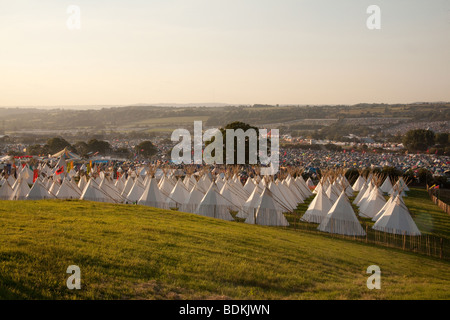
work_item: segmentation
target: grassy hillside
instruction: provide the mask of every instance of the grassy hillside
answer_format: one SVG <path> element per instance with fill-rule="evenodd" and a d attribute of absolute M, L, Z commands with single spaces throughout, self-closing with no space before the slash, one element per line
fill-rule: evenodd
<path fill-rule="evenodd" d="M 405 249 L 439 257 L 442 246 L 442 254 L 444 258 L 450 260 L 450 216 L 444 212 L 436 205 L 431 201 L 427 191 L 423 188 L 411 187 L 404 200 L 407 207 L 422 235 L 418 237 L 406 237 Z M 375 243 L 379 245 L 401 248 L 403 247 L 403 240 L 401 236 L 396 236 L 372 229 L 374 223 L 370 218 L 366 218 L 359 216 L 359 209 L 357 205 L 351 204 L 359 221 L 368 234 L 368 237 L 356 238 L 359 241 Z M 290 228 L 298 229 L 303 232 L 318 233 L 324 236 L 328 236 L 317 230 L 317 224 L 312 224 L 305 222 L 299 220 L 304 214 L 314 197 L 311 197 L 303 203 L 299 205 L 297 210 L 292 214 L 287 214 L 286 216 L 290 224 Z M 352 203 L 357 194 L 349 199 Z M 389 196 L 384 196 L 387 201 Z"/>
<path fill-rule="evenodd" d="M 430 257 L 343 239 L 337 239 L 291 229 L 247 225 L 243 223 L 227 222 L 179 212 L 159 210 L 141 206 L 108 204 L 79 201 L 0 201 L 0 298 L 39 299 L 257 299 L 450 299 L 450 262 Z M 68 290 L 66 286 L 66 270 L 69 265 L 78 265 L 81 270 L 82 290 Z M 367 290 L 367 267 L 374 264 L 381 267 L 381 290 Z"/>

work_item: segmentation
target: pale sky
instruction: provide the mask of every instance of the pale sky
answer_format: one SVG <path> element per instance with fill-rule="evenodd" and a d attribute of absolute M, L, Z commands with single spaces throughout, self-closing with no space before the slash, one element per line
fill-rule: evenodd
<path fill-rule="evenodd" d="M 399 0 L 393 1 L 337 0 L 151 0 L 145 1 L 89 0 L 0 0 L 0 106 L 123 105 L 141 103 L 183 103 L 220 102 L 234 104 L 353 104 L 362 102 L 405 103 L 424 101 L 450 101 L 450 0 Z M 370 30 L 366 27 L 367 7 L 376 3 L 381 9 L 381 30 Z M 81 30 L 71 30 L 65 25 L 70 16 L 67 12 L 68 5 L 78 5 L 81 11 Z"/>

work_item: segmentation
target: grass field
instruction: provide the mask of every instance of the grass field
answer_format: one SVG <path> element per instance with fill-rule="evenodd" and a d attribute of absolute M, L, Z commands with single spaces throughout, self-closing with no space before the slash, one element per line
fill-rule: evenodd
<path fill-rule="evenodd" d="M 415 237 L 407 237 L 406 242 L 406 248 L 416 248 L 415 251 L 440 257 L 441 249 L 443 258 L 450 260 L 450 216 L 444 212 L 436 205 L 431 201 L 427 192 L 424 188 L 411 188 L 404 200 L 415 222 L 423 236 Z M 358 218 L 364 229 L 367 227 L 368 237 L 369 242 L 402 248 L 402 237 L 389 235 L 383 232 L 375 231 L 371 228 L 375 223 L 368 218 L 363 218 L 358 215 L 359 211 L 357 206 L 352 204 L 354 210 Z M 317 225 L 300 221 L 299 218 L 304 214 L 313 198 L 313 196 L 300 205 L 294 214 L 288 214 L 287 217 L 291 228 L 297 229 L 303 231 L 318 232 L 316 229 Z M 358 241 L 366 241 L 366 237 L 361 237 Z M 351 197 L 350 200 L 352 203 L 355 197 Z M 388 195 L 384 198 L 388 200 Z M 443 242 L 441 246 L 441 238 Z M 427 249 L 427 242 L 429 251 Z"/>
<path fill-rule="evenodd" d="M 263 227 L 234 222 L 228 222 L 175 211 L 167 211 L 140 206 L 73 201 L 46 200 L 42 201 L 0 201 L 0 298 L 7 299 L 450 299 L 450 262 L 400 250 L 304 232 L 290 228 Z M 69 290 L 66 286 L 68 265 L 78 265 L 81 270 L 81 290 Z M 368 290 L 366 268 L 374 264 L 381 268 L 381 290 Z"/>

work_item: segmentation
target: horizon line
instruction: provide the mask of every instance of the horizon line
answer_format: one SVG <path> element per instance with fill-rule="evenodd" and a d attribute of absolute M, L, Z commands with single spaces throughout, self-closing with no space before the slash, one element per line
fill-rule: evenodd
<path fill-rule="evenodd" d="M 298 106 L 352 106 L 368 104 L 369 105 L 374 104 L 397 105 L 402 104 L 406 105 L 423 104 L 432 104 L 436 103 L 443 104 L 450 103 L 450 101 L 421 101 L 419 102 L 362 102 L 350 104 L 336 103 L 323 103 L 319 104 L 299 103 L 279 103 L 275 104 L 265 103 L 252 103 L 254 104 L 236 103 L 207 102 L 197 103 L 144 103 L 122 104 L 91 104 L 69 105 L 29 105 L 7 106 L 0 106 L 0 109 L 58 109 L 65 108 L 63 109 L 72 108 L 114 108 L 137 107 L 211 107 L 234 107 L 238 106 L 251 107 L 255 105 L 278 106 L 289 106 L 293 107 Z"/>

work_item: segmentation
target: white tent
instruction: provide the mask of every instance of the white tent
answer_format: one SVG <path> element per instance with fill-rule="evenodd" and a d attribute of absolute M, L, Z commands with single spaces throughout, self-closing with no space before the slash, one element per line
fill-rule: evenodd
<path fill-rule="evenodd" d="M 157 182 L 155 178 L 152 178 L 145 188 L 145 189 L 141 197 L 138 202 L 139 205 L 144 205 L 152 207 L 165 209 L 169 209 L 167 204 L 165 200 L 166 200 L 166 198 L 161 192 L 158 186 Z"/>
<path fill-rule="evenodd" d="M 183 203 L 185 203 L 189 195 L 189 193 L 181 179 L 180 180 L 179 179 L 170 193 L 166 201 L 169 207 L 172 208 L 180 208 Z"/>
<path fill-rule="evenodd" d="M 284 181 L 283 181 L 276 183 L 280 192 L 286 200 L 287 203 L 289 204 L 291 209 L 293 210 L 297 208 L 299 202 L 297 201 L 295 196 L 289 189 Z M 303 203 L 303 201 L 300 202 Z"/>
<path fill-rule="evenodd" d="M 403 177 L 400 177 L 397 182 L 399 185 L 401 190 L 403 190 L 407 192 L 407 191 L 411 191 L 410 190 L 407 186 L 407 185 L 404 180 Z"/>
<path fill-rule="evenodd" d="M 59 199 L 79 199 L 81 195 L 81 192 L 77 189 L 66 179 L 64 179 L 60 187 L 55 196 Z"/>
<path fill-rule="evenodd" d="M 99 188 L 99 185 L 93 180 L 95 179 L 89 179 L 89 180 L 82 193 L 80 200 L 84 200 L 102 202 L 111 202 L 116 203 L 117 201 L 111 197 L 109 195 Z"/>
<path fill-rule="evenodd" d="M 406 188 L 408 188 L 404 182 L 402 178 L 400 178 L 391 189 L 388 193 L 390 195 L 394 194 L 395 191 L 399 192 L 399 190 L 402 197 L 407 197 L 407 196 L 405 192 L 406 191 L 410 190 Z"/>
<path fill-rule="evenodd" d="M 271 191 L 266 187 L 262 193 L 260 197 L 261 198 L 260 203 L 254 214 L 250 213 L 245 221 L 247 223 L 270 226 L 289 226 L 288 222 L 284 216 L 281 210 L 279 210 L 275 200 Z"/>
<path fill-rule="evenodd" d="M 243 188 L 248 194 L 252 194 L 253 191 L 256 185 L 252 179 L 250 178 L 248 178 Z"/>
<path fill-rule="evenodd" d="M 186 212 L 193 213 L 195 212 L 197 208 L 205 194 L 198 189 L 195 185 L 190 192 L 187 199 L 186 199 L 185 203 L 182 204 L 180 211 Z"/>
<path fill-rule="evenodd" d="M 365 178 L 361 175 L 360 175 L 353 185 L 352 188 L 355 192 L 360 192 L 363 187 L 366 183 L 366 182 Z"/>
<path fill-rule="evenodd" d="M 390 179 L 389 175 L 387 175 L 387 176 L 380 188 L 380 190 L 384 193 L 389 193 L 393 186 Z"/>
<path fill-rule="evenodd" d="M 9 175 L 7 179 L 6 180 L 9 184 L 12 188 L 16 182 L 16 180 L 14 176 L 13 175 Z"/>
<path fill-rule="evenodd" d="M 50 193 L 55 195 L 58 191 L 60 187 L 60 186 L 59 182 L 57 180 L 53 180 L 53 181 L 50 186 L 50 188 L 48 188 L 48 190 Z"/>
<path fill-rule="evenodd" d="M 322 188 L 323 190 L 323 184 L 322 182 L 323 178 L 320 180 L 319 181 L 315 188 L 312 192 L 312 193 L 317 194 Z M 325 190 L 326 192 L 326 189 Z"/>
<path fill-rule="evenodd" d="M 339 197 L 340 193 L 337 189 L 334 184 L 330 184 L 327 189 L 325 193 L 327 197 L 331 200 L 332 203 L 336 202 L 336 201 Z"/>
<path fill-rule="evenodd" d="M 17 182 L 12 194 L 10 200 L 25 200 L 30 190 L 30 189 L 26 181 L 21 179 L 19 179 L 18 182 Z"/>
<path fill-rule="evenodd" d="M 376 214 L 372 219 L 374 222 L 378 220 L 378 218 L 382 216 L 386 210 L 390 205 L 396 197 L 398 194 L 398 192 L 395 192 L 388 200 L 384 205 Z M 400 198 L 402 201 L 401 197 Z"/>
<path fill-rule="evenodd" d="M 79 181 L 78 183 L 78 187 L 80 190 L 84 190 L 85 187 L 87 183 L 87 180 L 85 175 L 84 175 L 82 176 L 81 176 Z"/>
<path fill-rule="evenodd" d="M 144 186 L 142 182 L 139 178 L 135 179 L 135 180 L 133 185 L 126 197 L 130 202 L 138 202 L 138 201 L 141 197 L 144 191 Z"/>
<path fill-rule="evenodd" d="M 369 186 L 369 184 L 365 183 L 367 184 L 364 184 L 353 201 L 353 204 L 357 204 L 360 201 L 364 194 L 367 190 Z"/>
<path fill-rule="evenodd" d="M 285 197 L 285 196 L 281 191 L 277 185 L 272 181 L 270 181 L 268 185 L 262 188 L 263 190 L 267 187 L 271 192 L 271 194 L 275 201 L 277 206 L 278 210 L 283 211 L 290 211 L 296 208 L 294 207 L 296 206 L 291 205 Z"/>
<path fill-rule="evenodd" d="M 125 201 L 125 197 L 123 197 L 115 185 L 106 178 L 102 179 L 102 180 L 99 185 L 99 189 L 100 189 L 104 192 L 111 198 L 116 200 L 116 202 L 120 202 L 121 203 Z"/>
<path fill-rule="evenodd" d="M 201 215 L 230 221 L 234 220 L 230 213 L 230 209 L 232 210 L 236 210 L 235 206 L 229 202 L 220 194 L 216 184 L 212 182 L 210 187 L 201 201 L 195 213 Z"/>
<path fill-rule="evenodd" d="M 301 189 L 294 180 L 295 179 L 291 178 L 289 179 L 283 181 L 283 182 L 292 193 L 294 196 L 296 203 L 304 203 L 304 199 L 308 197 L 307 195 L 303 194 L 302 190 Z"/>
<path fill-rule="evenodd" d="M 300 220 L 312 223 L 321 223 L 323 219 L 331 209 L 333 205 L 333 203 L 328 197 L 322 189 L 314 198 L 308 207 L 305 213 Z"/>
<path fill-rule="evenodd" d="M 128 195 L 134 184 L 134 179 L 129 175 L 127 179 L 124 184 L 123 191 L 122 189 L 121 195 L 125 197 Z"/>
<path fill-rule="evenodd" d="M 219 190 L 220 194 L 231 203 L 234 203 L 236 206 L 241 207 L 243 203 L 242 199 L 237 195 L 237 190 L 230 187 L 234 184 L 232 180 L 228 180 L 224 182 L 226 183 L 222 183 L 222 188 L 219 188 L 219 185 L 217 185 Z"/>
<path fill-rule="evenodd" d="M 20 172 L 20 178 L 22 178 L 29 184 L 33 184 L 33 182 L 34 172 L 30 169 L 29 169 L 27 165 L 25 165 Z"/>
<path fill-rule="evenodd" d="M 256 210 L 259 205 L 261 200 L 260 196 L 263 190 L 257 185 L 255 185 L 255 187 L 253 191 L 249 197 L 246 201 L 242 206 L 240 211 L 239 212 L 236 216 L 239 218 L 247 218 L 249 214 L 253 214 L 257 211 Z"/>
<path fill-rule="evenodd" d="M 10 185 L 7 179 L 0 188 L 0 200 L 7 200 L 11 199 L 11 197 L 14 191 L 12 187 Z"/>
<path fill-rule="evenodd" d="M 421 233 L 417 227 L 409 212 L 407 208 L 397 195 L 396 197 L 380 218 L 376 222 L 373 227 L 373 229 L 389 233 L 396 234 L 403 234 L 407 235 L 416 236 L 421 235 Z"/>
<path fill-rule="evenodd" d="M 35 182 L 27 195 L 26 199 L 29 200 L 37 200 L 54 198 L 54 196 L 50 194 L 48 190 L 41 183 L 38 178 Z"/>
<path fill-rule="evenodd" d="M 379 188 L 375 186 L 372 191 L 367 200 L 360 206 L 359 211 L 360 211 L 359 215 L 363 217 L 369 218 L 373 218 L 383 207 L 385 205 L 386 201 Z"/>
<path fill-rule="evenodd" d="M 330 210 L 320 224 L 317 229 L 324 232 L 347 235 L 356 236 L 365 236 L 366 234 L 358 220 L 348 199 L 343 191 Z"/>
<path fill-rule="evenodd" d="M 187 190 L 192 190 L 192 189 L 197 183 L 197 181 L 193 175 L 189 175 L 191 176 L 186 176 L 183 182 L 185 185 Z"/>
<path fill-rule="evenodd" d="M 297 187 L 298 187 L 294 181 L 290 179 L 286 179 L 280 182 L 279 185 L 281 187 L 281 191 L 287 194 L 289 199 L 290 199 L 292 204 L 293 204 L 294 208 L 297 208 L 298 204 L 303 203 L 303 199 L 305 198 L 301 192 Z"/>
<path fill-rule="evenodd" d="M 241 179 L 236 179 L 236 181 L 229 182 L 228 186 L 231 191 L 238 197 L 242 205 L 245 201 L 246 201 L 251 193 L 245 190 L 243 185 L 240 180 Z"/>
<path fill-rule="evenodd" d="M 159 188 L 162 193 L 167 197 L 168 197 L 175 186 L 175 183 L 173 183 L 172 179 L 164 175 L 162 179 L 160 181 L 158 185 Z"/>
<path fill-rule="evenodd" d="M 125 186 L 124 178 L 123 177 L 125 176 L 122 176 L 118 178 L 115 183 L 115 186 L 118 192 L 122 193 Z"/>
<path fill-rule="evenodd" d="M 355 191 L 354 191 L 352 187 L 345 176 L 341 175 L 339 179 L 339 183 L 345 188 L 345 190 L 347 197 L 349 197 L 353 196 Z"/>
<path fill-rule="evenodd" d="M 308 188 L 312 189 L 316 187 L 315 186 L 314 183 L 310 177 L 306 180 L 306 186 L 307 184 Z"/>
<path fill-rule="evenodd" d="M 359 207 L 361 207 L 368 199 L 374 187 L 374 186 L 371 182 L 368 187 L 362 196 L 356 204 Z"/>
<path fill-rule="evenodd" d="M 306 198 L 307 198 L 313 195 L 313 193 L 307 185 L 302 176 L 300 175 L 294 179 L 294 180 L 297 185 L 301 190 L 305 197 Z"/>

